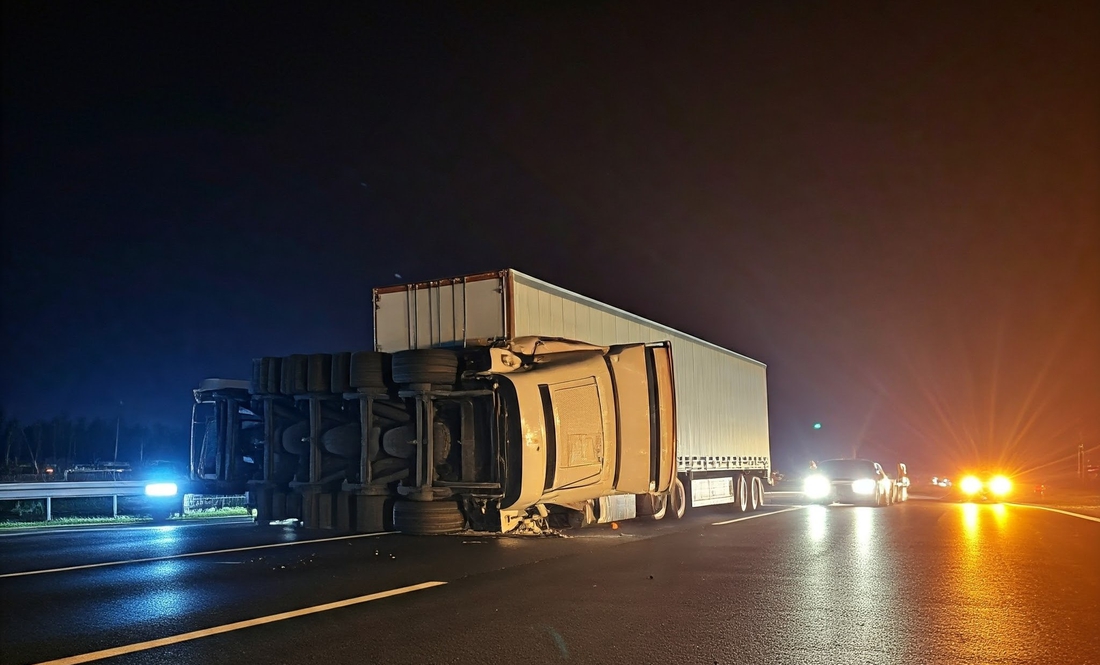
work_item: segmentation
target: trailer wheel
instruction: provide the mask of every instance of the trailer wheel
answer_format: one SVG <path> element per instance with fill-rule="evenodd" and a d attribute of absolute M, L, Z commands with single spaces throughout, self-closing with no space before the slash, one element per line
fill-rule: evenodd
<path fill-rule="evenodd" d="M 367 351 L 353 352 L 349 358 L 348 381 L 351 387 L 386 390 L 387 386 L 386 378 L 388 355 L 383 353 Z"/>
<path fill-rule="evenodd" d="M 761 506 L 761 497 L 760 490 L 758 487 L 758 478 L 749 475 L 748 480 L 749 505 L 748 506 L 750 511 L 755 511 Z"/>
<path fill-rule="evenodd" d="M 394 381 L 400 384 L 419 384 L 452 385 L 457 381 L 458 367 L 458 357 L 454 352 L 443 349 L 418 349 L 398 352 L 393 356 L 392 367 Z"/>
<path fill-rule="evenodd" d="M 308 356 L 301 354 L 292 354 L 282 360 L 281 393 L 285 395 L 292 395 L 303 394 L 307 392 Z"/>
<path fill-rule="evenodd" d="M 671 502 L 672 516 L 678 519 L 682 519 L 686 512 L 687 504 L 685 487 L 680 479 L 676 477 L 670 490 L 669 497 L 666 503 Z"/>
<path fill-rule="evenodd" d="M 765 487 L 762 479 L 754 476 L 752 479 L 753 487 L 757 493 L 758 497 L 757 502 L 757 507 L 762 507 L 765 503 Z"/>
<path fill-rule="evenodd" d="M 330 392 L 331 388 L 332 358 L 330 354 L 317 353 L 307 356 L 306 381 L 307 391 L 311 393 L 325 393 Z"/>
<path fill-rule="evenodd" d="M 403 533 L 414 535 L 435 535 L 453 533 L 463 530 L 466 520 L 456 501 L 451 500 L 435 501 L 419 501 L 406 500 L 394 502 L 393 519 L 395 529 Z"/>
<path fill-rule="evenodd" d="M 351 352 L 340 352 L 332 354 L 331 359 L 331 366 L 330 389 L 331 393 L 340 394 L 349 392 L 351 388 L 350 379 L 350 366 Z"/>
<path fill-rule="evenodd" d="M 266 358 L 254 358 L 252 361 L 252 375 L 250 385 L 250 394 L 257 395 L 266 393 L 267 379 L 266 373 L 269 366 Z"/>
<path fill-rule="evenodd" d="M 749 511 L 750 492 L 749 485 L 744 474 L 738 473 L 734 476 L 735 506 L 737 512 L 743 513 Z"/>

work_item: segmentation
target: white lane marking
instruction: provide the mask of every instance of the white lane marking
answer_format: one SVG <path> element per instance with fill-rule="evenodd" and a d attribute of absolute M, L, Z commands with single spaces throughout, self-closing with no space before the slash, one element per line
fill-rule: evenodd
<path fill-rule="evenodd" d="M 286 542 L 236 548 L 178 554 L 118 561 L 103 562 L 48 569 L 26 571 L 0 574 L 0 578 L 7 578 L 69 571 L 147 562 L 229 553 L 248 551 L 262 549 L 337 541 L 387 535 L 398 532 L 376 532 L 365 534 L 357 534 L 317 539 Z"/>
<path fill-rule="evenodd" d="M 1100 523 L 1100 517 L 1091 516 L 1044 506 L 1029 504 L 1010 503 L 1007 505 L 1011 505 L 1020 507 L 1033 508 L 1058 513 L 1082 519 Z"/>
<path fill-rule="evenodd" d="M 310 607 L 222 625 L 167 637 L 44 662 L 38 665 L 74 665 L 198 639 L 251 627 L 364 603 L 448 584 L 442 581 L 429 581 L 422 583 Z"/>
<path fill-rule="evenodd" d="M 724 525 L 756 518 L 772 515 L 776 515 L 805 508 L 805 506 L 793 506 L 795 507 L 786 508 L 782 510 L 765 512 L 719 522 L 712 523 L 713 526 Z"/>

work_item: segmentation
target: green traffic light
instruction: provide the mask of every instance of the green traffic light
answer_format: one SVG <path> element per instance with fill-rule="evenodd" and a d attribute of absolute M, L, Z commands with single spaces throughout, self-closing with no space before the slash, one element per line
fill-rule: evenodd
<path fill-rule="evenodd" d="M 822 427 L 822 426 L 820 422 L 816 423 L 814 423 L 813 428 L 816 429 L 821 429 Z"/>

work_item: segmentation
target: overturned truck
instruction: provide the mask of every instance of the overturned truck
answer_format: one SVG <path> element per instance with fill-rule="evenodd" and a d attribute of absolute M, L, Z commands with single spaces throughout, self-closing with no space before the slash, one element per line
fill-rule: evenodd
<path fill-rule="evenodd" d="M 192 478 L 220 491 L 247 490 L 261 521 L 298 518 L 308 527 L 361 531 L 392 529 L 415 534 L 447 533 L 467 529 L 508 532 L 594 524 L 640 517 L 682 517 L 690 507 L 726 503 L 741 513 L 760 507 L 770 475 L 765 366 L 759 362 L 515 271 L 503 271 L 374 290 L 375 345 L 370 351 L 255 358 L 251 381 L 208 380 L 196 391 L 192 435 Z"/>

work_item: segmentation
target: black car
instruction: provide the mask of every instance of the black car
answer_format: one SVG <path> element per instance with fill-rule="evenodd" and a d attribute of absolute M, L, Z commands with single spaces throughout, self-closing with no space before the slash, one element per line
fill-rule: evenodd
<path fill-rule="evenodd" d="M 894 491 L 893 482 L 878 463 L 863 459 L 834 459 L 815 463 L 815 468 L 804 480 L 803 493 L 807 500 L 813 503 L 825 505 L 838 502 L 883 506 L 889 506 L 894 501 Z"/>

